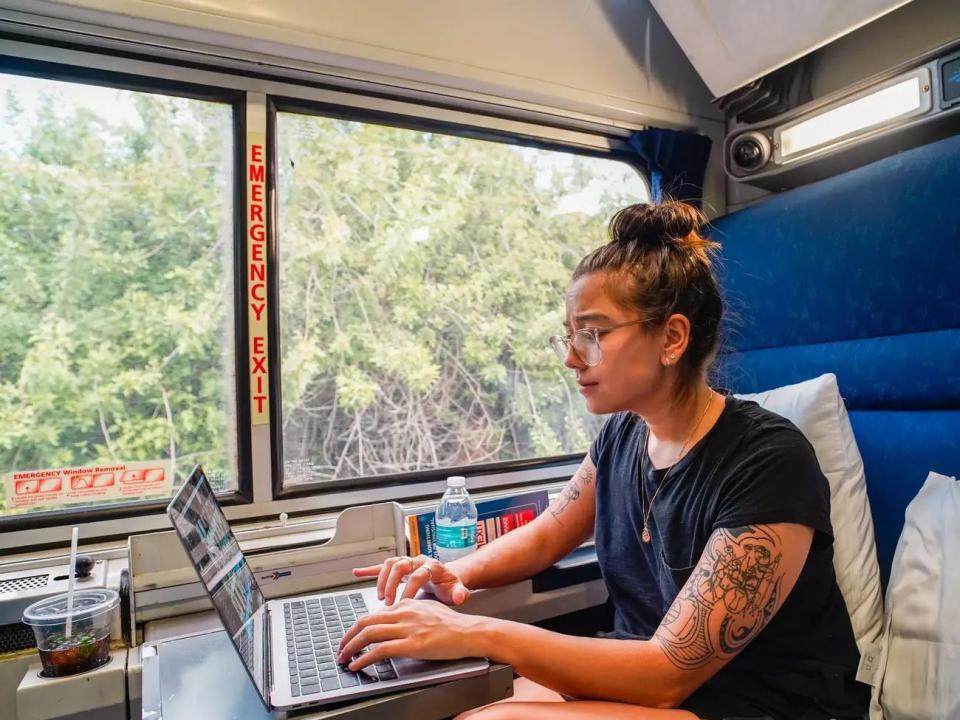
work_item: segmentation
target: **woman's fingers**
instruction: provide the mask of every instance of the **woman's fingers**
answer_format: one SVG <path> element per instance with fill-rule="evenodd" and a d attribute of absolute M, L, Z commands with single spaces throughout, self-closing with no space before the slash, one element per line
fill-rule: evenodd
<path fill-rule="evenodd" d="M 353 569 L 353 574 L 358 577 L 370 577 L 379 575 L 380 572 L 383 565 L 375 565 L 366 567 Z"/>
<path fill-rule="evenodd" d="M 450 601 L 453 606 L 458 606 L 463 604 L 470 596 L 470 590 L 460 582 L 457 582 L 451 591 L 451 596 Z"/>
<path fill-rule="evenodd" d="M 408 641 L 403 638 L 380 643 L 366 652 L 358 656 L 356 660 L 352 661 L 348 664 L 349 669 L 354 672 L 358 672 L 363 668 L 388 658 L 404 656 L 409 654 L 409 650 L 407 650 Z"/>
<path fill-rule="evenodd" d="M 432 580 L 431 568 L 428 564 L 422 565 L 409 576 L 407 583 L 400 599 L 410 599 L 414 598 L 423 586 Z"/>
<path fill-rule="evenodd" d="M 393 605 L 398 586 L 403 581 L 404 577 L 412 573 L 417 567 L 413 559 L 404 557 L 397 560 L 392 566 L 384 587 L 383 601 L 388 605 Z"/>
<path fill-rule="evenodd" d="M 395 624 L 379 624 L 369 626 L 363 629 L 351 638 L 338 653 L 338 662 L 350 662 L 351 658 L 364 648 L 374 643 L 397 639 L 403 637 L 403 630 Z M 371 648 L 365 655 L 376 650 L 376 648 Z"/>
<path fill-rule="evenodd" d="M 337 651 L 338 654 L 348 642 L 365 628 L 371 624 L 373 620 L 378 618 L 380 613 L 373 615 L 368 615 L 360 618 L 349 628 L 341 639 Z"/>
<path fill-rule="evenodd" d="M 380 569 L 377 581 L 377 587 L 378 599 L 383 600 L 385 596 L 385 589 L 387 581 L 392 571 L 393 566 L 398 562 L 405 558 L 396 557 L 386 559 Z"/>
<path fill-rule="evenodd" d="M 398 618 L 397 609 L 384 610 L 368 615 L 360 617 L 346 632 L 339 642 L 338 653 L 358 634 L 368 627 L 383 626 L 389 625 L 396 622 Z"/>
<path fill-rule="evenodd" d="M 414 597 L 425 584 L 436 579 L 445 572 L 444 565 L 422 554 L 414 558 L 404 556 L 388 558 L 382 564 L 352 569 L 355 577 L 377 577 L 377 596 L 388 605 L 394 604 L 397 588 L 409 576 L 408 584 L 401 599 Z"/>

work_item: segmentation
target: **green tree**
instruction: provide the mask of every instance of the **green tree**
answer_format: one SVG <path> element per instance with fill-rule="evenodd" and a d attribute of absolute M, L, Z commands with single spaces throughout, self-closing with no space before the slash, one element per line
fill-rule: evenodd
<path fill-rule="evenodd" d="M 116 92 L 127 120 L 111 120 L 109 111 L 67 101 L 57 93 L 60 83 L 34 80 L 35 86 L 19 90 L 36 101 L 32 117 L 25 117 L 26 98 L 8 90 L 0 135 L 16 138 L 2 146 L 0 185 L 0 279 L 4 292 L 0 304 L 0 472 L 107 462 L 164 459 L 175 461 L 179 477 L 201 458 L 215 476 L 226 479 L 234 474 L 228 411 L 233 384 L 225 369 L 233 366 L 230 193 L 230 108 L 221 105 L 141 93 Z"/>
<path fill-rule="evenodd" d="M 576 262 L 590 249 L 604 242 L 604 225 L 616 208 L 643 198 L 641 182 L 605 183 L 612 162 L 431 133 L 320 118 L 284 115 L 279 120 L 282 399 L 287 483 L 571 453 L 585 450 L 600 421 L 587 415 L 570 376 L 546 346 L 546 337 L 560 331 L 563 293 Z M 562 212 L 563 200 L 594 190 L 589 212 Z"/>
<path fill-rule="evenodd" d="M 600 421 L 587 415 L 569 375 L 545 345 L 546 336 L 560 331 L 563 291 L 580 256 L 603 241 L 603 227 L 615 208 L 643 198 L 642 183 L 608 161 L 443 135 L 314 117 L 282 115 L 278 124 L 280 159 L 280 303 L 284 453 L 288 483 L 561 454 L 584 450 Z M 197 460 L 224 486 L 234 483 L 235 340 L 233 333 L 232 135 L 230 109 L 220 104 L 117 90 L 112 106 L 65 92 L 63 83 L 21 79 L 4 93 L 0 128 L 0 285 L 0 472 L 123 461 L 171 459 L 180 480 Z"/>

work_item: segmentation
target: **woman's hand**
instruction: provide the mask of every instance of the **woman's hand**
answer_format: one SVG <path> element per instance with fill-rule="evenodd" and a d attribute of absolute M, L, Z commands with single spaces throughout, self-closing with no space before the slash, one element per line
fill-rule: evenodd
<path fill-rule="evenodd" d="M 353 574 L 357 577 L 377 577 L 377 586 L 378 598 L 388 605 L 393 605 L 398 585 L 405 580 L 407 584 L 400 599 L 413 598 L 419 590 L 424 589 L 436 596 L 438 600 L 449 605 L 459 606 L 471 595 L 456 570 L 424 555 L 411 558 L 406 556 L 388 558 L 383 564 L 354 569 Z"/>
<path fill-rule="evenodd" d="M 360 618 L 345 634 L 339 646 L 338 663 L 349 663 L 349 669 L 355 672 L 366 666 L 387 658 L 400 656 L 436 660 L 476 656 L 482 654 L 481 631 L 485 624 L 492 622 L 489 618 L 462 614 L 441 603 L 433 601 L 413 601 L 406 598 L 393 607 Z M 376 645 L 362 654 L 356 655 L 372 644 Z"/>

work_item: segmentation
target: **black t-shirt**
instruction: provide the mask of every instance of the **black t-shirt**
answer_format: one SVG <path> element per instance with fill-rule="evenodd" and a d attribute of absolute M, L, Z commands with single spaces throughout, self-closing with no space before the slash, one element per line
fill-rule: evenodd
<path fill-rule="evenodd" d="M 859 657 L 849 617 L 834 575 L 829 487 L 810 444 L 793 423 L 753 403 L 727 396 L 722 414 L 707 434 L 672 469 L 654 470 L 644 450 L 647 427 L 633 412 L 610 416 L 589 451 L 596 468 L 596 551 L 615 612 L 615 637 L 649 639 L 701 556 L 707 540 L 715 529 L 777 523 L 798 523 L 816 530 L 809 556 L 791 593 L 765 628 L 703 687 L 712 697 L 729 698 L 731 714 L 742 714 L 745 704 L 775 718 L 821 717 L 817 710 L 838 717 L 854 717 L 866 713 L 869 689 L 854 680 Z M 642 518 L 638 478 L 643 478 L 645 498 L 649 501 L 667 471 L 671 474 L 660 488 L 649 518 L 652 542 L 641 542 Z"/>

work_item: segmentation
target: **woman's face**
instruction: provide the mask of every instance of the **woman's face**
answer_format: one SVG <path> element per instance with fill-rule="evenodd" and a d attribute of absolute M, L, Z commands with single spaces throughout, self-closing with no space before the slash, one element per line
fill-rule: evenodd
<path fill-rule="evenodd" d="M 660 361 L 663 356 L 665 338 L 661 332 L 652 332 L 641 323 L 598 333 L 602 356 L 601 363 L 590 367 L 573 351 L 568 352 L 565 364 L 576 372 L 576 379 L 589 411 L 597 415 L 626 410 L 641 412 L 649 406 L 652 398 L 664 391 L 664 368 Z M 566 326 L 569 333 L 586 328 L 602 328 L 640 319 L 640 314 L 617 303 L 609 289 L 611 283 L 617 282 L 616 276 L 600 272 L 583 276 L 570 285 L 566 295 Z"/>

